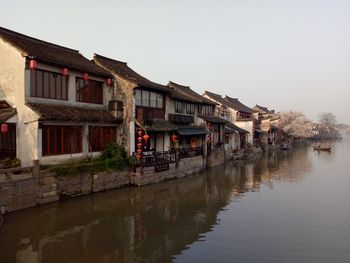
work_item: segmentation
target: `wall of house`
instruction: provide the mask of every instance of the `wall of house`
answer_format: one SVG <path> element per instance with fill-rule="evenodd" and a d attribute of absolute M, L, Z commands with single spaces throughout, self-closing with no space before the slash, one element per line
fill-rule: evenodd
<path fill-rule="evenodd" d="M 253 121 L 236 121 L 234 124 L 239 127 L 249 132 L 248 137 L 248 143 L 252 145 L 253 145 L 253 140 L 254 132 L 253 127 L 254 129 Z"/>
<path fill-rule="evenodd" d="M 29 84 L 29 82 L 25 68 L 25 59 L 20 52 L 8 44 L 0 40 L 0 99 L 6 100 L 9 104 L 17 109 L 16 133 L 17 135 L 17 156 L 21 161 L 22 166 L 29 166 L 32 164 L 32 160 L 38 158 L 37 142 L 37 122 L 38 116 L 27 107 L 25 105 L 25 98 L 24 87 Z"/>
<path fill-rule="evenodd" d="M 123 101 L 124 105 L 124 119 L 123 123 L 120 127 L 119 132 L 119 143 L 124 146 L 131 156 L 133 154 L 135 147 L 135 112 L 134 93 L 134 89 L 137 85 L 134 83 L 126 80 L 122 78 L 115 74 L 114 75 L 114 79 L 116 83 L 115 96 Z"/>

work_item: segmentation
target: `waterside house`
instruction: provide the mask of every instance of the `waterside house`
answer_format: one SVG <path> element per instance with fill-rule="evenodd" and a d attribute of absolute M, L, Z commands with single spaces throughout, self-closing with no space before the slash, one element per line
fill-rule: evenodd
<path fill-rule="evenodd" d="M 252 145 L 253 124 L 253 120 L 252 115 L 253 111 L 248 107 L 240 103 L 237 99 L 233 99 L 227 96 L 223 98 L 221 95 L 213 93 L 214 92 L 205 91 L 204 96 L 216 102 L 218 105 L 216 109 L 216 114 L 224 118 L 230 122 L 227 126 L 227 129 L 232 129 L 239 133 L 239 140 L 236 139 L 233 148 L 236 149 L 242 149 L 247 147 L 248 143 Z M 239 143 L 239 145 L 236 144 Z"/>
<path fill-rule="evenodd" d="M 281 133 L 278 127 L 279 123 L 279 115 L 275 113 L 275 111 L 259 105 L 256 105 L 253 109 L 256 114 L 254 115 L 256 119 L 255 122 L 255 131 L 256 131 L 254 136 L 255 144 L 262 146 L 265 150 L 267 146 L 274 146 L 280 141 Z"/>
<path fill-rule="evenodd" d="M 116 142 L 117 134 L 117 129 L 122 119 L 122 114 L 113 114 L 107 110 L 112 97 L 111 75 L 81 55 L 79 51 L 64 47 L 28 36 L 0 27 L 0 85 L 1 115 L 6 117 L 1 118 L 3 130 L 6 135 L 2 134 L 0 140 L 3 158 L 5 151 L 9 157 L 17 157 L 23 166 L 31 165 L 33 160 L 38 160 L 45 165 L 75 158 L 98 154 L 108 142 Z M 4 137 L 12 138 L 8 144 L 4 144 Z"/>
<path fill-rule="evenodd" d="M 180 156 L 188 150 L 192 151 L 196 145 L 201 145 L 201 149 L 197 149 L 203 152 L 203 155 L 206 159 L 206 166 L 209 167 L 215 166 L 224 162 L 225 158 L 224 146 L 225 134 L 225 126 L 226 120 L 222 118 L 215 116 L 215 107 L 217 104 L 192 90 L 189 86 L 185 86 L 169 81 L 168 86 L 173 89 L 173 90 L 169 104 L 174 113 L 169 113 L 169 118 L 172 122 L 179 123 L 179 119 L 187 119 L 191 122 L 181 124 L 190 125 L 185 129 L 190 129 L 184 134 L 179 127 L 178 133 L 180 137 L 181 144 Z"/>

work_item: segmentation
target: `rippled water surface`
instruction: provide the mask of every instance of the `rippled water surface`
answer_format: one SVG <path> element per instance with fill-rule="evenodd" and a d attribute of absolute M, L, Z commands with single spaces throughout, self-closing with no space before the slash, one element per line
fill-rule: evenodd
<path fill-rule="evenodd" d="M 36 263 L 41 262 L 105 262 L 282 262 L 286 263 L 293 262 L 350 262 L 350 143 L 345 140 L 333 144 L 332 152 L 315 153 L 310 147 L 298 146 L 287 152 L 271 152 L 260 157 L 254 163 L 243 165 L 234 165 L 230 163 L 209 170 L 199 175 L 140 188 L 129 188 L 101 193 L 35 208 L 7 215 L 4 224 L 0 229 L 0 262 Z"/>

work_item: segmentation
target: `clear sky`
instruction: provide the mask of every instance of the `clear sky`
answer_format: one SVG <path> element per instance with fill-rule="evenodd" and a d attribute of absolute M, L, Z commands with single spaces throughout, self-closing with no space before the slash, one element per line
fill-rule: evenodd
<path fill-rule="evenodd" d="M 239 98 L 244 103 L 252 107 L 257 104 L 280 110 L 298 110 L 304 112 L 311 119 L 318 120 L 318 114 L 322 112 L 333 112 L 339 122 L 350 123 L 350 0 L 220 0 L 215 1 L 177 0 L 170 1 L 162 0 L 68 1 L 64 0 L 56 1 L 39 0 L 25 1 L 12 0 L 0 2 L 0 26 L 48 41 L 76 49 L 89 58 L 95 53 L 128 62 L 129 66 L 146 77 L 158 83 L 165 84 L 170 80 L 188 86 L 201 93 L 206 90 Z"/>

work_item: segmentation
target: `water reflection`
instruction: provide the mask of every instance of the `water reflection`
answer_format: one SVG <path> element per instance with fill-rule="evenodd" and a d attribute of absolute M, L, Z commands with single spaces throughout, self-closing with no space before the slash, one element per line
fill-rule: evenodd
<path fill-rule="evenodd" d="M 247 164 L 227 164 L 218 168 L 210 169 L 198 176 L 171 181 L 161 184 L 144 187 L 117 190 L 32 209 L 8 215 L 5 224 L 0 230 L 0 254 L 1 262 L 35 263 L 44 262 L 170 262 L 174 255 L 178 255 L 192 243 L 199 240 L 217 224 L 219 212 L 233 200 L 238 198 L 246 192 L 251 191 L 259 191 L 262 183 L 271 187 L 275 181 L 300 182 L 312 167 L 307 147 L 298 147 L 288 152 L 272 152 L 264 154 L 253 163 Z"/>

